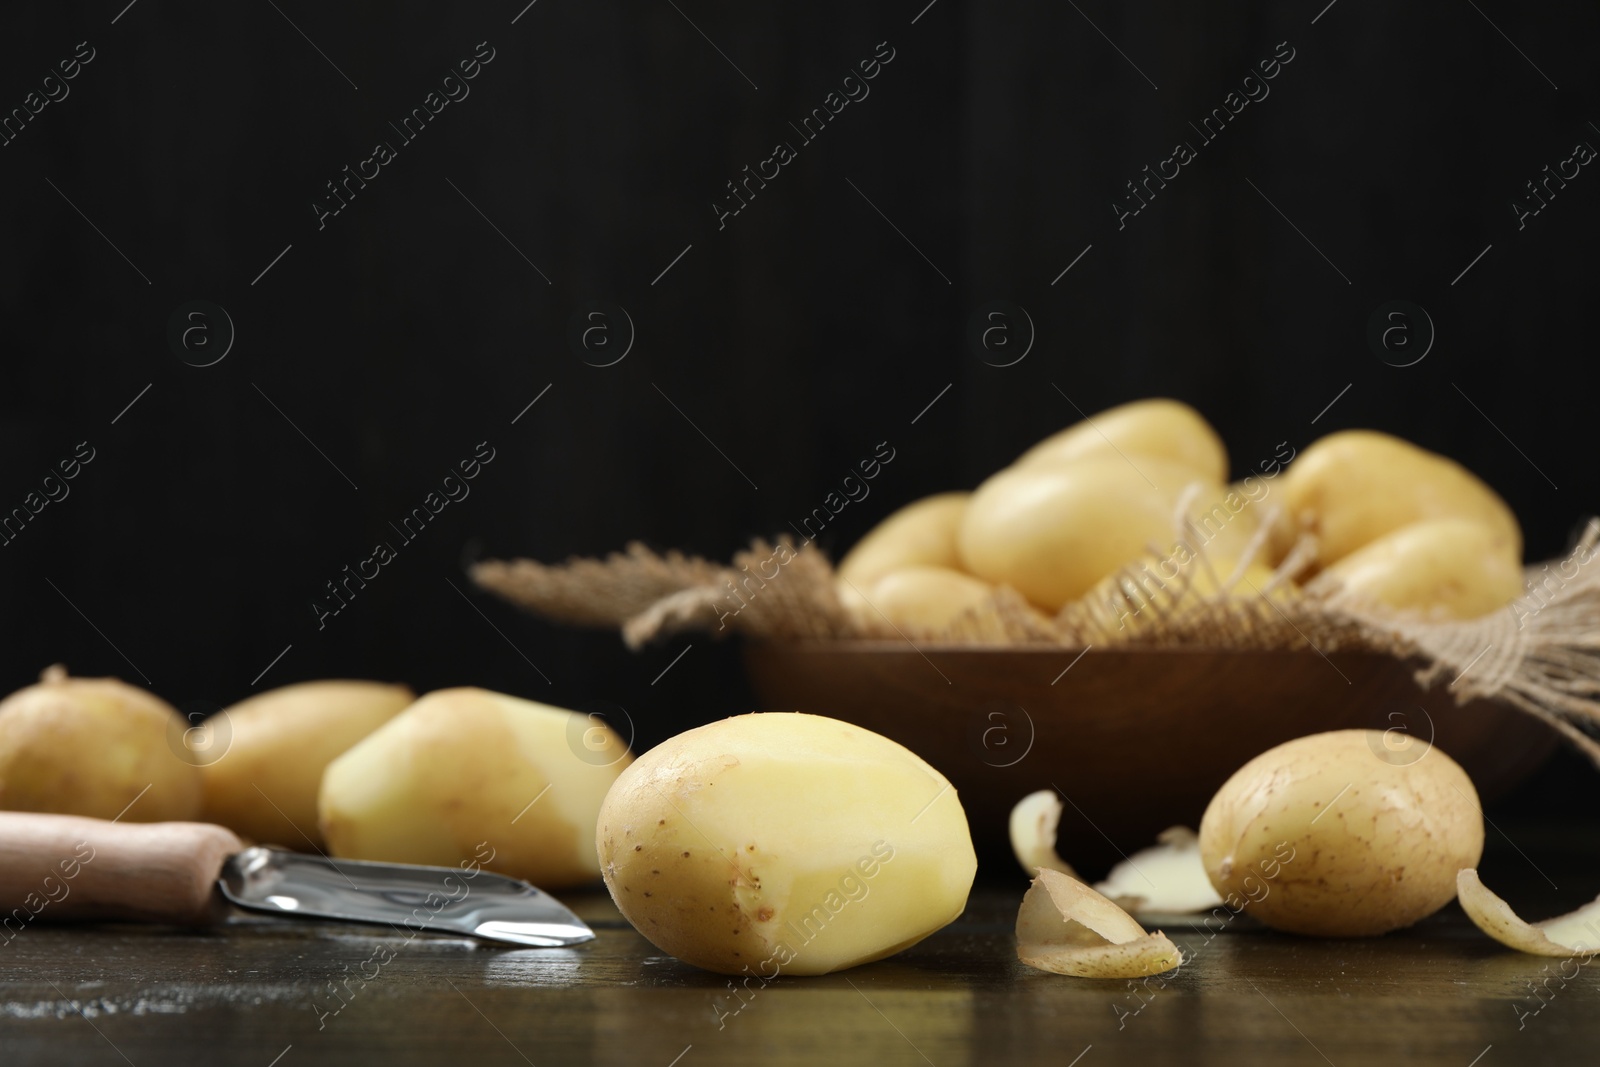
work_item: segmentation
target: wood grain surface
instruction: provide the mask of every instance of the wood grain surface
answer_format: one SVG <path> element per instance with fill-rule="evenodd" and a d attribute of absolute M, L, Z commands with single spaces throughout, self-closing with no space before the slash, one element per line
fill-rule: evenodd
<path fill-rule="evenodd" d="M 735 1000 L 726 980 L 665 958 L 622 921 L 603 894 L 569 898 L 599 934 L 595 942 L 565 950 L 509 950 L 431 934 L 408 938 L 382 928 L 244 917 L 204 930 L 128 925 L 29 925 L 0 948 L 0 1064 L 182 1065 L 439 1064 L 625 1064 L 658 1067 L 730 1064 L 1120 1064 L 1494 1065 L 1591 1062 L 1600 1033 L 1600 971 L 1512 953 L 1480 935 L 1454 907 L 1411 930 L 1373 940 L 1323 941 L 1279 936 L 1239 919 L 1217 934 L 1166 927 L 1190 959 L 1177 973 L 1145 984 L 1071 979 L 1028 970 L 1015 960 L 1012 924 L 1023 883 L 1000 872 L 979 888 L 962 920 L 897 958 L 831 976 L 779 980 Z M 1517 824 L 1493 835 L 1484 878 L 1533 919 L 1587 900 L 1600 886 L 1600 834 Z"/>

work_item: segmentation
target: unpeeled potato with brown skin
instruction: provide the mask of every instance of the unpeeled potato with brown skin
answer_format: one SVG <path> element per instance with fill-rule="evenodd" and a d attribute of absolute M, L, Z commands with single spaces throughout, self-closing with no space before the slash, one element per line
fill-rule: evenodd
<path fill-rule="evenodd" d="M 1080 597 L 1105 576 L 1145 555 L 1148 546 L 1167 547 L 1174 541 L 1178 500 L 1184 488 L 1198 479 L 1192 470 L 1147 456 L 1132 461 L 1113 454 L 1061 462 L 1051 460 L 1006 469 L 988 479 L 974 492 L 961 526 L 958 540 L 964 569 L 989 583 L 1009 585 L 1043 610 L 1054 611 Z"/>
<path fill-rule="evenodd" d="M 886 574 L 875 583 L 866 597 L 868 611 L 880 614 L 895 626 L 915 630 L 944 630 L 965 612 L 993 604 L 995 589 L 983 581 L 949 568 L 920 566 L 903 568 Z"/>
<path fill-rule="evenodd" d="M 200 771 L 172 747 L 186 725 L 177 711 L 154 694 L 114 678 L 73 678 L 60 666 L 47 669 L 38 683 L 13 693 L 0 704 L 0 809 L 68 814 L 136 822 L 194 821 L 201 810 Z"/>
<path fill-rule="evenodd" d="M 956 542 L 957 532 L 971 494 L 964 492 L 947 492 L 923 498 L 899 509 L 877 524 L 839 561 L 836 572 L 844 588 L 854 587 L 864 594 L 887 573 L 915 566 L 954 568 L 959 566 L 959 553 Z"/>
<path fill-rule="evenodd" d="M 1473 520 L 1450 518 L 1411 523 L 1368 543 L 1322 571 L 1311 591 L 1363 599 L 1436 618 L 1463 619 L 1479 617 L 1506 606 L 1523 593 L 1522 568 L 1512 540 L 1505 531 Z"/>
<path fill-rule="evenodd" d="M 1310 735 L 1279 745 L 1249 761 L 1224 783 L 1207 808 L 1199 832 L 1202 860 L 1217 892 L 1269 926 L 1288 932 L 1325 937 L 1374 936 L 1410 925 L 1442 908 L 1455 897 L 1457 872 L 1477 865 L 1484 843 L 1483 819 L 1472 783 L 1462 768 L 1437 748 L 1401 732 L 1356 729 Z"/>
<path fill-rule="evenodd" d="M 1222 482 L 1228 475 L 1228 459 L 1224 444 L 1209 423 L 1193 407 L 1171 399 L 1157 398 L 1131 402 L 1103 411 L 1041 441 L 1019 457 L 1014 466 L 1025 467 L 1041 461 L 1050 462 L 1119 455 L 1137 461 L 1143 455 L 1184 466 L 1208 482 Z"/>
<path fill-rule="evenodd" d="M 409 687 L 365 681 L 333 680 L 295 684 L 260 693 L 227 708 L 213 729 L 227 749 L 216 759 L 200 764 L 204 787 L 203 818 L 258 842 L 314 851 L 325 846 L 317 825 L 317 798 L 324 770 L 331 761 L 411 704 L 415 698 Z"/>
<path fill-rule="evenodd" d="M 1319 566 L 1326 567 L 1399 528 L 1421 520 L 1452 517 L 1470 519 L 1485 525 L 1510 544 L 1513 555 L 1520 559 L 1523 538 L 1516 517 L 1495 491 L 1460 464 L 1391 435 L 1369 430 L 1350 430 L 1331 434 L 1315 442 L 1290 464 L 1281 478 L 1283 499 L 1290 522 L 1276 537 L 1279 553 L 1301 532 L 1317 536 Z"/>

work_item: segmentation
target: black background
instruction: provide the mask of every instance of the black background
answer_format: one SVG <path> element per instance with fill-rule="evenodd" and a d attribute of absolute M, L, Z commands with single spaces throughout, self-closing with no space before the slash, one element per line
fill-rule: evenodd
<path fill-rule="evenodd" d="M 1598 146 L 1594 4 L 1177 2 L 798 4 L 520 2 L 472 5 L 111 2 L 14 6 L 0 16 L 0 109 L 10 111 L 84 40 L 96 57 L 1 153 L 0 511 L 16 507 L 83 440 L 97 457 L 0 555 L 0 685 L 23 686 L 48 662 L 145 683 L 183 709 L 218 707 L 270 686 L 331 675 L 485 686 L 579 708 L 626 707 L 643 748 L 688 725 L 752 708 L 734 646 L 703 638 L 653 687 L 684 639 L 630 655 L 614 634 L 572 631 L 526 616 L 469 586 L 461 561 L 479 556 L 599 555 L 635 539 L 723 558 L 752 537 L 786 531 L 883 440 L 897 457 L 821 539 L 836 552 L 899 504 L 943 488 L 968 487 L 1077 415 L 1150 394 L 1187 399 L 1216 423 L 1241 475 L 1277 450 L 1347 426 L 1380 427 L 1456 457 L 1494 484 L 1524 519 L 1530 560 L 1558 554 L 1600 496 L 1593 452 L 1592 263 L 1600 179 L 1589 166 L 1520 231 L 1511 201 L 1582 139 Z M 320 627 L 310 604 L 484 440 L 495 461 L 342 612 Z M 311 204 L 353 165 L 482 41 L 495 59 L 322 230 Z M 1250 74 L 1282 41 L 1296 58 L 1121 231 L 1111 205 Z M 1391 367 L 1366 342 L 1369 315 L 1397 298 L 1426 308 L 1438 337 L 1420 364 Z M 192 299 L 223 305 L 238 333 L 225 360 L 197 369 L 168 347 L 168 319 Z M 1037 338 L 1021 363 L 993 367 L 965 342 L 974 313 L 994 299 L 1026 308 Z M 567 339 L 573 314 L 595 299 L 625 306 L 638 336 L 625 360 L 596 368 Z M 895 57 L 810 145 L 790 130 L 882 42 Z M 782 140 L 799 156 L 722 230 L 711 204 Z M 1588 780 L 1572 757 L 1528 804 Z"/>

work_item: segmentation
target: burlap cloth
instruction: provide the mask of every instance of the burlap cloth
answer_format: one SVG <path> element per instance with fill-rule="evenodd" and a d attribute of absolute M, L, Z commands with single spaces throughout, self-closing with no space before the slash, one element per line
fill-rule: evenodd
<path fill-rule="evenodd" d="M 1501 702 L 1544 720 L 1600 765 L 1600 745 L 1584 731 L 1600 729 L 1600 565 L 1589 566 L 1600 536 L 1600 520 L 1591 520 L 1568 556 L 1525 568 L 1527 595 L 1505 609 L 1468 621 L 1446 621 L 1405 614 L 1348 596 L 1335 585 L 1314 580 L 1302 589 L 1284 581 L 1301 570 L 1316 546 L 1303 541 L 1263 587 L 1220 573 L 1212 583 L 1231 592 L 1207 597 L 1180 581 L 1151 596 L 1138 593 L 1139 564 L 1127 568 L 1119 580 L 1138 601 L 1137 626 L 1127 626 L 1128 608 L 1101 594 L 1068 605 L 1051 618 L 1007 587 L 998 588 L 990 605 L 968 611 L 943 630 L 897 627 L 875 611 L 851 612 L 841 600 L 833 566 L 822 550 L 784 536 L 772 544 L 759 539 L 725 565 L 675 552 L 659 554 L 636 542 L 603 560 L 576 558 L 554 566 L 527 560 L 479 562 L 470 571 L 477 584 L 533 612 L 561 622 L 619 629 L 630 648 L 683 630 L 787 640 L 901 639 L 945 646 L 1037 645 L 1076 648 L 1135 644 L 1240 649 L 1366 650 L 1417 661 L 1419 685 L 1446 684 L 1459 704 L 1479 697 Z"/>

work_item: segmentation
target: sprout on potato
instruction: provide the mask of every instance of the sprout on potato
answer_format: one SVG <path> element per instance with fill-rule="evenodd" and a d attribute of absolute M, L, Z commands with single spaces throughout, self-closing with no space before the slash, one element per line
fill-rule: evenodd
<path fill-rule="evenodd" d="M 644 754 L 616 780 L 599 813 L 596 846 L 605 882 L 620 911 L 650 942 L 679 959 L 707 970 L 770 979 L 778 974 L 815 975 L 865 963 L 899 952 L 960 916 L 977 868 L 965 814 L 948 780 L 903 746 L 853 724 L 801 713 L 759 713 L 718 721 L 677 735 Z"/>

